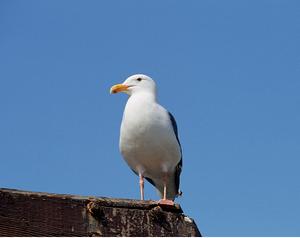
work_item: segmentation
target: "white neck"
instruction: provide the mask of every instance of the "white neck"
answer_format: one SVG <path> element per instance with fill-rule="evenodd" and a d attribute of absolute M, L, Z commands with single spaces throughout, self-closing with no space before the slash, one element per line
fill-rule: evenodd
<path fill-rule="evenodd" d="M 128 101 L 135 100 L 133 101 L 140 100 L 142 102 L 156 102 L 156 93 L 145 91 L 139 91 L 141 92 L 136 92 L 129 97 Z"/>

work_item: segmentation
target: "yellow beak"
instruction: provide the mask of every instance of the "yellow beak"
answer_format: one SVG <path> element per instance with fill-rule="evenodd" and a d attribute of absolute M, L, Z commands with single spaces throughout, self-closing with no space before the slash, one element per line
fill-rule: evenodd
<path fill-rule="evenodd" d="M 110 93 L 113 94 L 120 92 L 123 92 L 127 90 L 128 88 L 128 86 L 123 84 L 118 84 L 113 86 L 112 86 L 110 90 Z"/>

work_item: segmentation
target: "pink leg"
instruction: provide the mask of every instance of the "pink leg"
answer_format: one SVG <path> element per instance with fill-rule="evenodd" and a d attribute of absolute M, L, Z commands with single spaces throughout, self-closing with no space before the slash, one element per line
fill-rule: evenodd
<path fill-rule="evenodd" d="M 140 190 L 141 200 L 144 200 L 144 178 L 140 173 L 139 178 Z"/>
<path fill-rule="evenodd" d="M 164 205 L 168 205 L 173 206 L 175 205 L 174 201 L 167 199 L 167 187 L 166 185 L 168 180 L 168 176 L 167 173 L 164 177 L 164 188 L 163 195 L 163 199 L 160 199 L 158 202 L 159 204 Z"/>
<path fill-rule="evenodd" d="M 167 200 L 166 193 L 167 195 L 167 190 L 166 181 L 164 184 L 163 198 L 163 200 Z"/>

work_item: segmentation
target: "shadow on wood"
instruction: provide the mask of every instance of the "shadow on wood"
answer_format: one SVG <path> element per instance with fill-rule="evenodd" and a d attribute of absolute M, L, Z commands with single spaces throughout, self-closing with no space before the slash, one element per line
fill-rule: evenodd
<path fill-rule="evenodd" d="M 200 232 L 192 219 L 184 215 L 179 205 L 173 207 L 167 206 L 160 206 L 154 201 L 148 201 L 117 199 L 54 194 L 6 189 L 0 189 L 0 236 L 201 236 Z"/>

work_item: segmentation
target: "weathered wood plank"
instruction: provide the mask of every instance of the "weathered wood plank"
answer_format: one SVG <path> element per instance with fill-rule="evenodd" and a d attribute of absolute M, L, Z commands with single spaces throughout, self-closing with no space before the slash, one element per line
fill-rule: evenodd
<path fill-rule="evenodd" d="M 160 206 L 154 201 L 145 201 L 107 198 L 99 197 L 90 197 L 32 192 L 7 189 L 0 189 L 0 236 L 200 236 L 200 232 L 193 220 L 184 215 L 179 205 L 174 207 L 164 206 Z"/>

